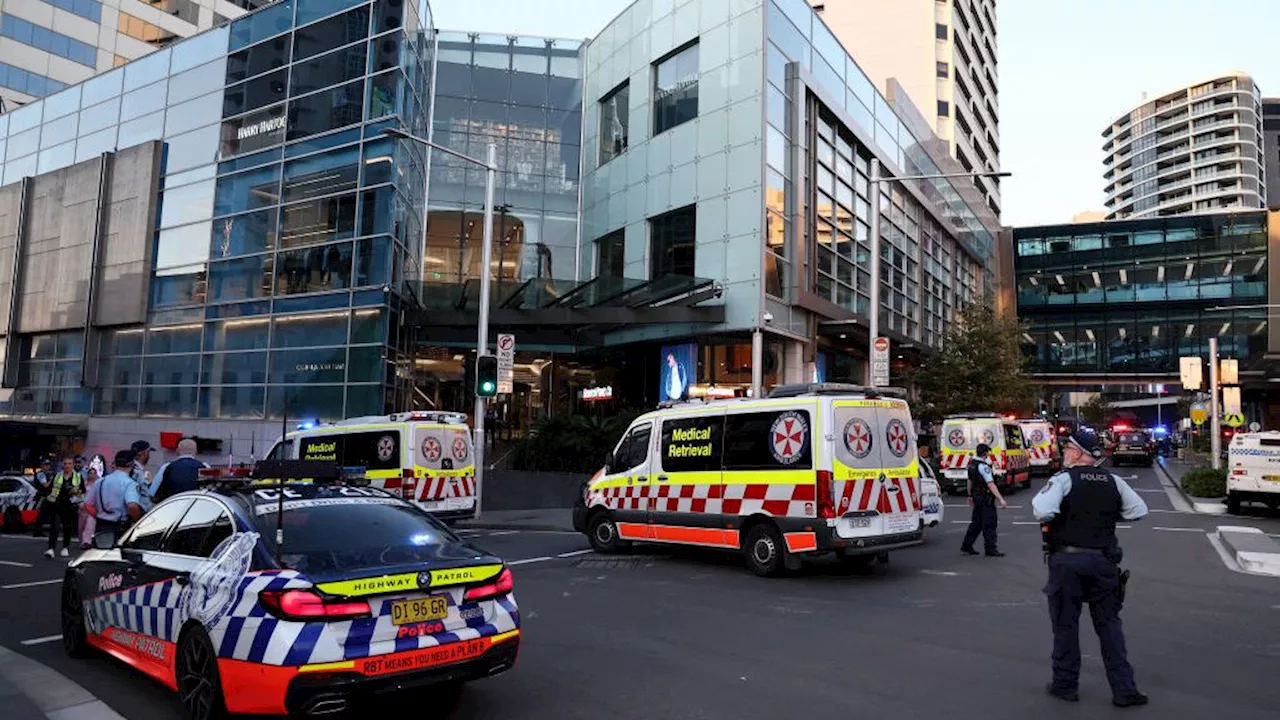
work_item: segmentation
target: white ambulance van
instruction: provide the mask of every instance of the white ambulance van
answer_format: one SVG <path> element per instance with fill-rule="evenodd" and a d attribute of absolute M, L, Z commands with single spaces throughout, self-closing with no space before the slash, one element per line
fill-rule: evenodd
<path fill-rule="evenodd" d="M 968 467 L 978 445 L 984 444 L 990 447 L 989 458 L 996 482 L 1003 492 L 1018 487 L 1031 487 L 1030 467 L 1023 441 L 1022 431 L 1018 423 L 995 413 L 974 413 L 951 416 L 944 419 L 941 436 L 940 468 L 943 474 L 939 480 L 943 490 L 960 494 L 967 494 Z"/>
<path fill-rule="evenodd" d="M 607 459 L 604 467 L 584 486 L 583 496 L 574 508 L 574 527 L 587 535 L 596 552 L 613 553 L 633 542 L 691 545 L 742 552 L 751 570 L 765 576 L 799 568 L 801 557 L 833 552 L 857 566 L 887 561 L 887 552 L 921 543 L 924 524 L 921 502 L 916 440 L 909 408 L 900 390 L 829 383 L 778 387 L 766 398 L 677 403 L 636 418 Z"/>
<path fill-rule="evenodd" d="M 1060 471 L 1062 463 L 1061 453 L 1053 425 L 1047 420 L 1039 418 L 1019 419 L 1017 422 L 1021 430 L 1029 465 L 1033 475 L 1050 476 Z"/>
<path fill-rule="evenodd" d="M 476 489 L 472 434 L 463 414 L 455 413 L 413 411 L 394 414 L 351 418 L 334 423 L 322 423 L 301 427 L 276 443 L 266 459 L 297 459 L 335 462 L 344 467 L 363 467 L 371 486 L 399 494 L 440 519 L 447 521 L 475 517 Z"/>
<path fill-rule="evenodd" d="M 1251 502 L 1263 504 L 1272 509 L 1280 508 L 1280 432 L 1276 431 L 1235 434 L 1228 449 L 1227 503 L 1229 512 L 1233 514 L 1239 513 L 1242 503 Z"/>

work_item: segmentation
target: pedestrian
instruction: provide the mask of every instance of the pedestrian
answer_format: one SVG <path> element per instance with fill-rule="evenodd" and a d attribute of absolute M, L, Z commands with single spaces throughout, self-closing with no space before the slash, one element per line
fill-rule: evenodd
<path fill-rule="evenodd" d="M 143 510 L 140 504 L 140 497 L 137 485 L 130 474 L 135 462 L 135 454 L 130 450 L 123 450 L 116 453 L 114 460 L 114 471 L 108 474 L 95 484 L 93 494 L 86 500 L 95 507 L 96 533 L 111 531 L 118 534 L 143 515 Z"/>
<path fill-rule="evenodd" d="M 983 537 L 985 555 L 989 557 L 1001 557 L 1005 554 L 997 549 L 997 504 L 1002 508 L 1007 508 L 1007 503 L 997 488 L 988 457 L 990 450 L 989 445 L 982 443 L 976 446 L 975 456 L 969 462 L 967 484 L 969 496 L 968 503 L 972 508 L 971 521 L 962 543 L 961 551 L 968 555 L 977 555 L 974 545 L 979 535 Z"/>
<path fill-rule="evenodd" d="M 1119 568 L 1123 555 L 1115 531 L 1117 520 L 1135 521 L 1149 514 L 1145 503 L 1124 480 L 1094 465 L 1094 458 L 1073 439 L 1064 450 L 1064 471 L 1052 476 L 1032 501 L 1035 517 L 1045 524 L 1048 578 L 1045 588 L 1054 637 L 1052 658 L 1053 678 L 1046 688 L 1051 695 L 1069 702 L 1078 702 L 1078 682 L 1080 669 L 1079 622 L 1083 604 L 1088 603 L 1094 628 L 1099 641 L 1114 706 L 1125 707 L 1148 704 L 1148 696 L 1138 691 L 1132 667 L 1128 662 L 1126 644 L 1120 616 L 1129 572 Z"/>
<path fill-rule="evenodd" d="M 96 520 L 94 516 L 96 509 L 88 500 L 93 489 L 100 477 L 97 467 L 92 463 L 86 466 L 85 473 L 84 493 L 79 509 L 78 535 L 82 549 L 88 549 L 92 543 L 92 537 L 96 528 Z"/>
<path fill-rule="evenodd" d="M 130 474 L 137 486 L 139 494 L 139 503 L 145 513 L 154 505 L 154 500 L 151 494 L 151 475 L 145 468 L 150 459 L 151 446 L 144 440 L 140 440 L 133 443 L 130 448 L 135 458 Z"/>
<path fill-rule="evenodd" d="M 57 548 L 57 538 L 60 529 L 63 539 L 61 557 L 68 557 L 72 539 L 78 527 L 77 519 L 78 501 L 83 495 L 84 489 L 81 475 L 75 471 L 73 458 L 69 456 L 62 460 L 62 470 L 55 475 L 51 483 L 50 492 L 45 502 L 49 509 L 50 525 L 48 535 L 48 548 L 44 553 L 47 558 L 54 559 Z"/>
<path fill-rule="evenodd" d="M 34 479 L 36 494 L 37 519 L 33 531 L 33 536 L 40 537 L 45 533 L 47 524 L 51 521 L 49 515 L 50 509 L 45 501 L 49 495 L 54 475 L 51 460 L 47 457 L 42 459 L 39 469 L 35 472 Z"/>
<path fill-rule="evenodd" d="M 179 493 L 197 489 L 200 470 L 208 468 L 208 464 L 195 458 L 198 448 L 196 441 L 190 438 L 184 438 L 177 444 L 178 458 L 162 465 L 156 474 L 150 488 L 150 495 L 156 503 Z"/>

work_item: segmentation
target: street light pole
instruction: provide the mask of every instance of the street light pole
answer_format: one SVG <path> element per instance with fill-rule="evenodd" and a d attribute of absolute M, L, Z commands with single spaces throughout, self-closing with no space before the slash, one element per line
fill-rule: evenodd
<path fill-rule="evenodd" d="M 1209 342 L 1209 350 L 1211 405 L 1210 409 L 1211 417 L 1211 443 L 1212 467 L 1216 470 L 1221 468 L 1221 421 L 1218 341 L 1216 337 L 1210 337 Z"/>
<path fill-rule="evenodd" d="M 866 386 L 873 386 L 872 359 L 874 355 L 875 342 L 880 333 L 881 244 L 880 231 L 880 185 L 883 180 L 880 161 L 874 157 L 871 161 L 869 186 L 870 202 L 869 232 L 871 245 L 868 326 L 869 334 L 867 350 Z M 1010 172 L 996 172 L 975 172 L 908 175 L 889 178 L 897 181 L 987 177 L 1000 178 L 1012 176 Z"/>
<path fill-rule="evenodd" d="M 488 353 L 488 338 L 493 232 L 494 198 L 497 168 L 497 156 L 496 143 L 489 142 L 486 161 L 482 161 L 397 128 L 384 128 L 382 134 L 393 138 L 410 140 L 482 167 L 486 170 L 482 256 L 480 279 L 477 338 L 477 358 Z M 474 407 L 474 450 L 476 499 L 474 517 L 479 518 L 481 513 L 485 450 L 485 400 L 477 392 Z M 425 246 L 420 250 L 425 253 Z"/>

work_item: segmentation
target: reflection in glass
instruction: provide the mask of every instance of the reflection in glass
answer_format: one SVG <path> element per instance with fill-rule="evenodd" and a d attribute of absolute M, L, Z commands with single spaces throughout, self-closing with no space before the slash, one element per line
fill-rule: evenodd
<path fill-rule="evenodd" d="M 288 162 L 284 166 L 283 201 L 288 202 L 355 189 L 357 185 L 360 153 L 358 147 L 353 146 L 345 149 Z"/>
<path fill-rule="evenodd" d="M 281 251 L 278 255 L 276 273 L 276 295 L 283 295 L 329 291 L 350 288 L 352 268 L 352 244 L 348 242 L 295 250 Z"/>
<path fill-rule="evenodd" d="M 295 31 L 294 61 L 298 61 L 359 40 L 367 36 L 369 24 L 369 11 L 367 6 L 363 6 L 346 13 Z"/>
<path fill-rule="evenodd" d="M 292 69 L 290 94 L 295 97 L 364 75 L 366 63 L 366 44 L 360 43 L 296 64 Z"/>
<path fill-rule="evenodd" d="M 213 223 L 210 241 L 210 257 L 223 258 L 266 251 L 274 248 L 276 236 L 276 219 L 277 211 L 272 209 L 222 218 Z"/>
<path fill-rule="evenodd" d="M 600 153 L 599 163 L 602 165 L 625 151 L 628 145 L 629 111 L 629 83 L 625 83 L 600 100 L 600 126 L 599 131 Z"/>
<path fill-rule="evenodd" d="M 226 88 L 223 101 L 223 117 L 230 117 L 266 106 L 285 99 L 286 95 L 287 71 L 282 69 L 275 72 L 246 81 Z"/>
<path fill-rule="evenodd" d="M 282 0 L 275 4 L 239 18 L 231 22 L 229 49 L 234 51 L 288 30 L 293 20 L 293 0 Z"/>
<path fill-rule="evenodd" d="M 349 312 L 327 312 L 309 315 L 283 316 L 274 318 L 273 347 L 306 347 L 344 344 L 347 332 Z"/>
<path fill-rule="evenodd" d="M 266 383 L 267 352 L 234 352 L 230 353 L 205 353 L 200 377 L 201 384 L 214 383 L 224 385 L 251 384 L 258 385 Z"/>
<path fill-rule="evenodd" d="M 280 246 L 287 247 L 318 243 L 349 238 L 354 236 L 356 201 L 354 194 L 344 196 L 323 198 L 287 206 L 282 209 L 280 237 Z"/>
<path fill-rule="evenodd" d="M 272 256 L 268 254 L 210 263 L 208 273 L 209 301 L 224 301 L 248 299 L 268 296 L 272 277 Z"/>
<path fill-rule="evenodd" d="M 292 140 L 338 128 L 361 121 L 363 98 L 363 81 L 357 81 L 292 101 L 289 106 L 288 139 Z"/>
<path fill-rule="evenodd" d="M 227 83 L 234 82 L 282 67 L 287 64 L 290 44 L 287 35 L 257 44 L 228 56 L 226 78 Z"/>
<path fill-rule="evenodd" d="M 368 238 L 360 240 L 356 266 L 356 287 L 386 285 L 390 279 L 391 249 L 391 239 L 384 237 Z"/>
<path fill-rule="evenodd" d="M 275 204 L 279 202 L 279 170 L 277 166 L 265 167 L 219 178 L 217 182 L 217 191 L 214 203 L 214 215 L 230 214 Z"/>
<path fill-rule="evenodd" d="M 270 320 L 264 317 L 258 318 L 250 317 L 210 322 L 205 325 L 204 347 L 205 351 L 250 350 L 266 349 L 268 345 L 268 331 Z"/>

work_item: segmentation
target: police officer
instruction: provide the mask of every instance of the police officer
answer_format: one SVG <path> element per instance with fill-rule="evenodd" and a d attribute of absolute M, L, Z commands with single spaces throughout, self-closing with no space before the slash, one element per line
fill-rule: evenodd
<path fill-rule="evenodd" d="M 182 492 L 197 489 L 200 470 L 209 468 L 208 464 L 195 458 L 198 448 L 196 441 L 190 438 L 184 438 L 177 444 L 178 458 L 161 466 L 151 484 L 149 495 L 157 502 Z"/>
<path fill-rule="evenodd" d="M 129 474 L 136 460 L 132 450 L 121 450 L 115 455 L 113 471 L 94 484 L 86 501 L 96 509 L 96 532 L 112 531 L 119 533 L 143 515 L 137 484 Z"/>
<path fill-rule="evenodd" d="M 60 527 L 64 539 L 60 557 L 68 557 L 72 537 L 76 534 L 79 496 L 84 493 L 83 476 L 74 469 L 74 458 L 68 457 L 62 461 L 62 470 L 52 480 L 50 492 L 45 502 L 49 507 L 50 526 L 48 536 L 48 548 L 45 553 L 46 558 L 55 558 L 57 539 Z"/>
<path fill-rule="evenodd" d="M 1046 688 L 1051 695 L 1069 702 L 1078 702 L 1078 682 L 1081 660 L 1079 644 L 1079 619 L 1083 604 L 1088 602 L 1116 707 L 1147 705 L 1148 697 L 1138 691 L 1127 653 L 1120 615 L 1126 575 L 1118 565 L 1122 555 L 1115 533 L 1117 520 L 1137 520 L 1149 514 L 1145 503 L 1124 480 L 1094 465 L 1094 458 L 1072 438 L 1068 440 L 1063 454 L 1065 470 L 1051 477 L 1033 500 L 1034 516 L 1048 525 L 1047 542 L 1049 577 L 1043 592 L 1047 595 L 1054 636 L 1052 681 Z"/>
<path fill-rule="evenodd" d="M 1007 508 L 1007 503 L 997 488 L 988 457 L 990 450 L 989 445 L 982 443 L 977 446 L 974 458 L 969 462 L 967 484 L 970 504 L 972 508 L 971 522 L 964 538 L 961 549 L 964 554 L 977 555 L 974 545 L 979 534 L 983 536 L 985 555 L 992 557 L 1001 557 L 1005 555 L 997 549 L 997 503 L 1002 508 Z"/>
<path fill-rule="evenodd" d="M 146 467 L 150 459 L 151 446 L 144 440 L 140 440 L 133 443 L 130 448 L 135 458 L 130 474 L 138 488 L 139 504 L 144 513 L 150 510 L 154 503 L 151 491 L 151 479 Z"/>

